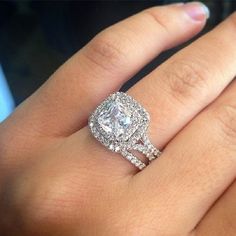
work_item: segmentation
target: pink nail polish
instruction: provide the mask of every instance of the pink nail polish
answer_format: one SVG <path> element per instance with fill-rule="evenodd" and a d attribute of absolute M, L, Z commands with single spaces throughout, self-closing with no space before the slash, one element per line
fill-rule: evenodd
<path fill-rule="evenodd" d="M 197 21 L 201 21 L 205 20 L 209 18 L 210 14 L 209 8 L 207 6 L 200 2 L 190 2 L 185 4 L 184 3 L 183 7 L 185 11 L 193 20 Z"/>

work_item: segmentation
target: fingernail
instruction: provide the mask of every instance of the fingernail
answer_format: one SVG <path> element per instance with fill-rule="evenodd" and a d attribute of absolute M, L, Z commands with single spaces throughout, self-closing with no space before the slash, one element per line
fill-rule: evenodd
<path fill-rule="evenodd" d="M 193 20 L 197 21 L 201 21 L 205 20 L 209 18 L 210 14 L 209 8 L 204 4 L 200 2 L 190 2 L 185 4 L 184 3 L 183 7 L 185 11 Z"/>

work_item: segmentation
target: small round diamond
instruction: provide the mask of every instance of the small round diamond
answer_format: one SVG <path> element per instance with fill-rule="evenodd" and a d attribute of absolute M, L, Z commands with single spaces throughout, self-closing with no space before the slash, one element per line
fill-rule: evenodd
<path fill-rule="evenodd" d="M 114 150 L 116 151 L 114 152 L 119 152 L 120 151 L 120 147 L 118 146 L 117 147 L 116 146 Z"/>
<path fill-rule="evenodd" d="M 114 149 L 114 145 L 112 144 L 110 144 L 109 147 L 110 150 L 113 150 Z"/>

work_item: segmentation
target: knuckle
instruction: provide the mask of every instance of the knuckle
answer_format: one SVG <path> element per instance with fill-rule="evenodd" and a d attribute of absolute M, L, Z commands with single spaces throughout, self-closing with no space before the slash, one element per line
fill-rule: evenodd
<path fill-rule="evenodd" d="M 236 105 L 228 104 L 224 105 L 221 105 L 216 108 L 214 112 L 222 131 L 223 131 L 224 136 L 228 138 L 230 141 L 235 143 L 236 139 Z"/>
<path fill-rule="evenodd" d="M 24 231 L 28 232 L 29 231 L 43 233 L 43 228 L 39 229 L 38 225 L 45 226 L 49 226 L 53 233 L 59 224 L 66 228 L 73 222 L 76 217 L 79 222 L 81 215 L 79 212 L 85 212 L 85 208 L 86 200 L 85 196 L 88 192 L 84 191 L 76 191 L 84 187 L 78 186 L 78 182 L 71 178 L 70 177 L 66 178 L 54 177 L 50 179 L 46 178 L 37 179 L 37 184 L 35 184 L 36 181 L 28 180 L 28 174 L 25 176 L 20 176 L 20 182 L 15 186 L 13 186 L 15 190 L 12 199 L 12 205 L 14 205 L 17 210 L 16 218 L 20 220 L 23 219 Z"/>
<path fill-rule="evenodd" d="M 128 49 L 126 45 L 127 39 L 124 39 L 124 37 L 117 37 L 120 35 L 111 33 L 110 30 L 105 30 L 99 34 L 85 47 L 84 54 L 86 57 L 96 65 L 107 71 L 113 71 L 117 68 L 119 68 L 124 65 L 124 64 L 126 60 L 126 53 L 127 49 Z"/>
<path fill-rule="evenodd" d="M 205 66 L 200 63 L 195 62 L 191 61 L 181 60 L 175 60 L 177 61 L 172 61 L 168 66 L 168 67 L 165 71 L 165 75 L 166 79 L 163 81 L 166 81 L 167 85 L 169 88 L 171 94 L 176 98 L 182 102 L 184 98 L 185 99 L 200 97 L 202 97 L 198 95 L 204 94 L 206 93 L 206 89 L 208 89 L 207 78 L 208 76 L 209 78 L 209 73 Z"/>
<path fill-rule="evenodd" d="M 167 22 L 163 19 L 165 19 L 165 16 L 163 16 L 162 12 L 161 12 L 159 7 L 154 7 L 152 8 L 147 9 L 142 12 L 144 16 L 145 16 L 150 20 L 156 22 L 154 23 L 159 25 L 162 30 L 163 28 L 163 33 L 168 33 L 169 29 L 168 28 Z M 159 11 L 157 11 L 157 8 L 158 8 Z"/>
<path fill-rule="evenodd" d="M 58 181 L 57 183 L 51 184 L 51 182 L 49 186 L 41 186 L 40 190 L 34 195 L 31 204 L 31 210 L 35 211 L 37 208 L 36 218 L 41 219 L 45 219 L 49 220 L 52 224 L 61 221 L 66 223 L 73 214 L 76 206 L 80 206 L 80 202 L 83 202 L 80 195 L 75 196 L 75 192 L 71 189 L 76 189 L 68 182 L 67 180 L 65 184 L 63 181 Z"/>

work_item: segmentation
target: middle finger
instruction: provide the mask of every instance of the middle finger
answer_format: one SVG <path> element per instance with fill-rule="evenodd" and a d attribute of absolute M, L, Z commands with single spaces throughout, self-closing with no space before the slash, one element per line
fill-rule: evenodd
<path fill-rule="evenodd" d="M 137 85 L 130 89 L 128 93 L 137 99 L 149 112 L 151 117 L 150 128 L 149 127 L 151 139 L 161 148 L 188 122 L 201 110 L 215 99 L 233 79 L 236 73 L 235 59 L 236 57 L 236 44 L 234 43 L 236 36 L 236 15 L 234 14 L 209 33 L 199 39 L 175 55 L 150 74 L 144 79 L 140 81 Z"/>

